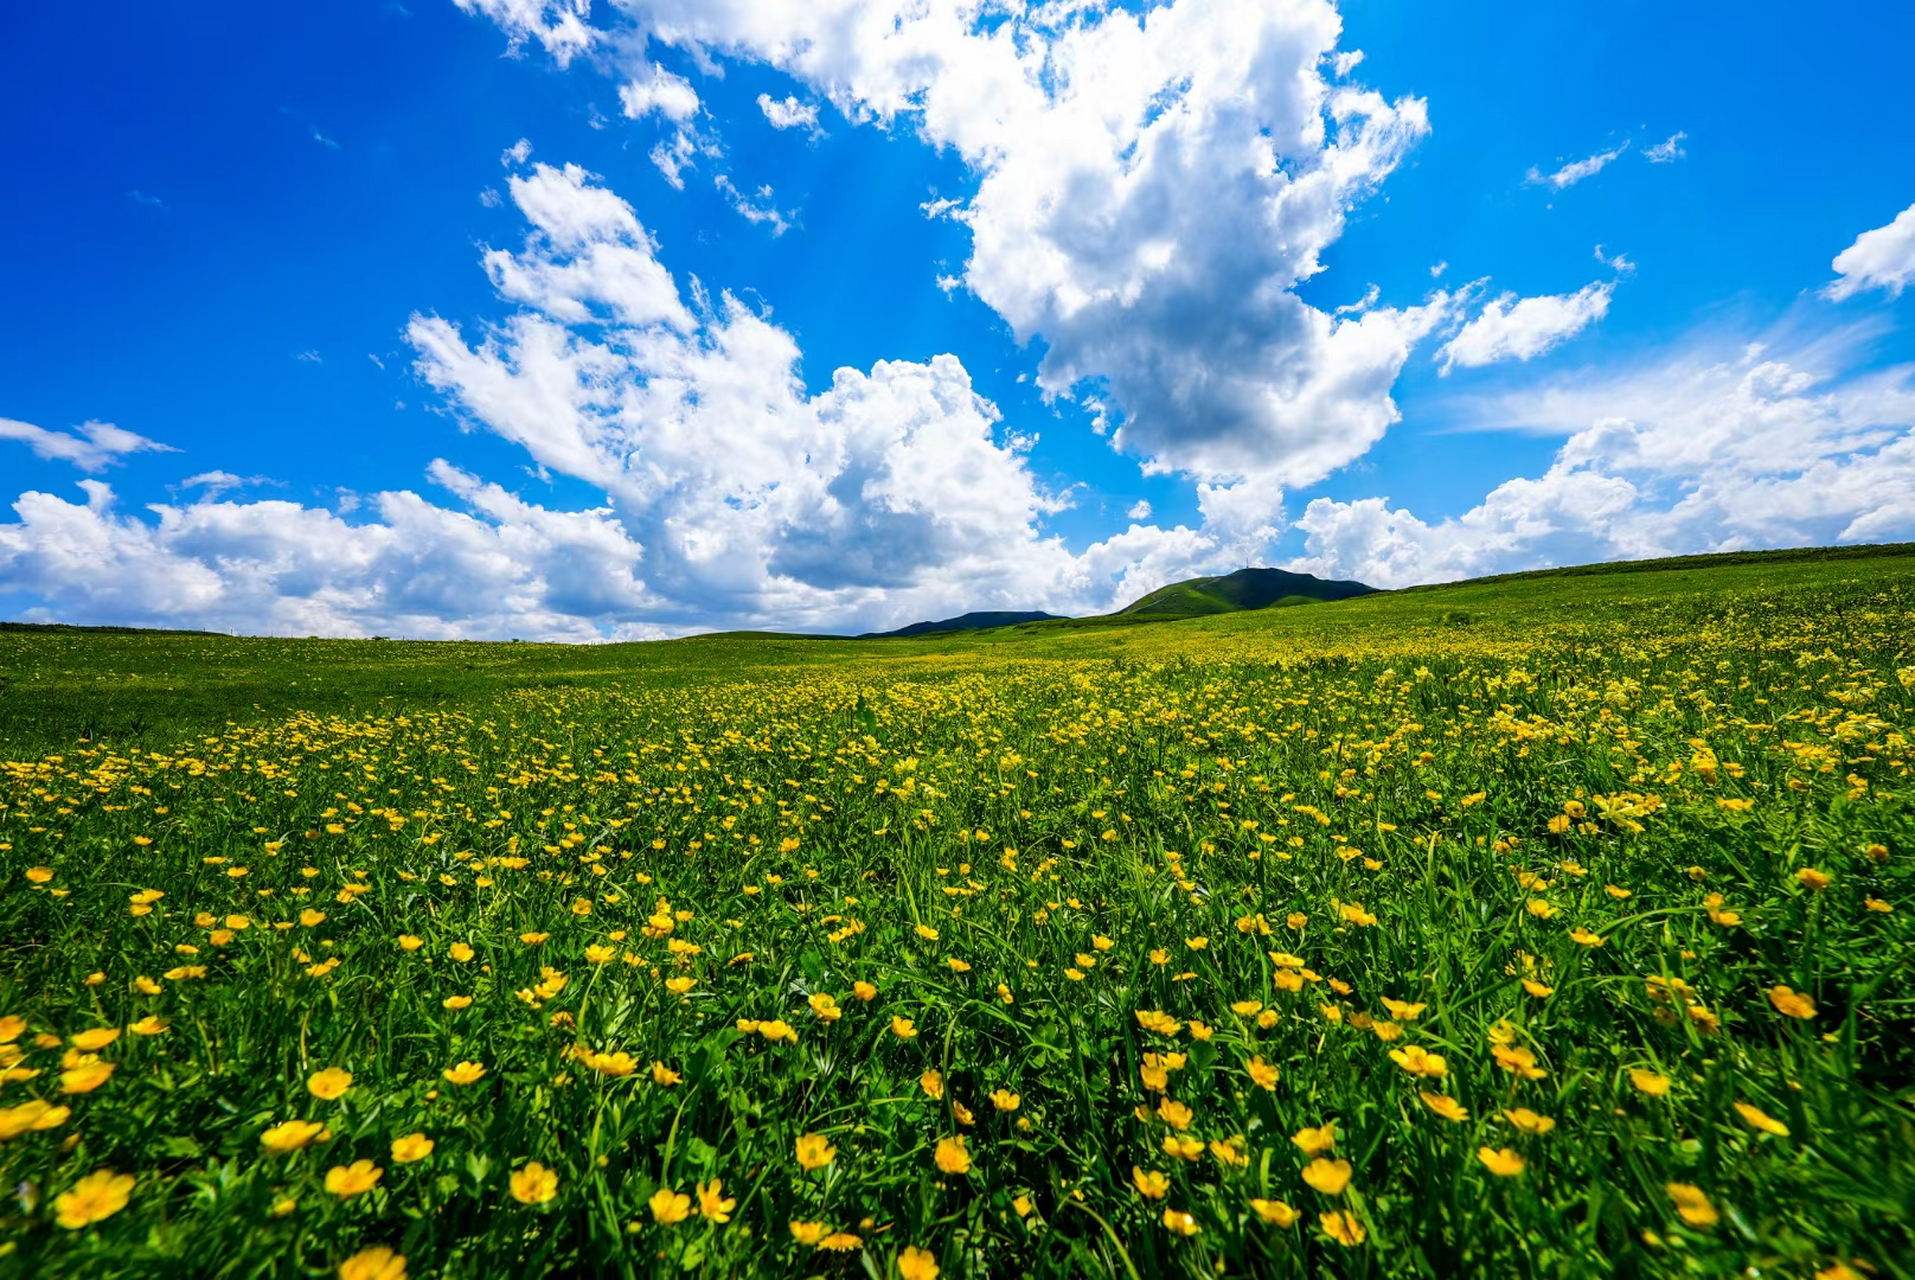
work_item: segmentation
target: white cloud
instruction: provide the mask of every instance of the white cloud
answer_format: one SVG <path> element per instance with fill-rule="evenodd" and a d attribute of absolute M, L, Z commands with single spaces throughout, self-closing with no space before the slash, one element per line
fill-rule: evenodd
<path fill-rule="evenodd" d="M 283 487 L 284 483 L 262 475 L 244 477 L 218 469 L 188 477 L 180 482 L 179 487 L 185 489 L 201 488 L 205 490 L 207 499 L 214 500 L 235 489 L 263 485 Z"/>
<path fill-rule="evenodd" d="M 1606 255 L 1601 244 L 1596 244 L 1594 248 L 1593 256 L 1599 262 L 1615 271 L 1619 276 L 1633 273 L 1637 266 L 1622 253 Z"/>
<path fill-rule="evenodd" d="M 1024 459 L 1025 442 L 1004 430 L 956 357 L 940 356 L 924 364 L 881 360 L 868 373 L 841 368 L 826 391 L 807 396 L 795 373 L 800 353 L 791 336 L 728 295 L 687 309 L 630 207 L 578 170 L 538 166 L 511 191 L 536 230 L 520 253 L 487 252 L 486 265 L 504 295 L 530 306 L 472 344 L 445 319 L 418 317 L 409 328 L 421 376 L 451 398 L 472 423 L 523 446 L 538 466 L 600 486 L 644 553 L 646 583 L 665 601 L 652 616 L 822 626 L 850 617 L 874 623 L 956 602 L 971 608 L 1107 598 L 1115 584 L 1086 580 L 1083 562 L 1037 526 L 1063 503 L 1038 487 Z M 649 306 L 614 324 L 588 301 L 610 295 L 639 274 L 658 284 Z M 563 287 L 519 288 L 521 281 L 563 282 Z"/>
<path fill-rule="evenodd" d="M 653 147 L 648 157 L 668 183 L 676 189 L 682 190 L 684 186 L 682 174 L 684 169 L 690 166 L 697 151 L 696 142 L 692 134 L 685 130 L 678 130 L 669 142 L 662 140 Z"/>
<path fill-rule="evenodd" d="M 461 10 L 490 18 L 507 33 L 514 53 L 527 41 L 536 41 L 562 66 L 568 65 L 572 58 L 590 49 L 599 34 L 588 22 L 592 0 L 453 0 Z"/>
<path fill-rule="evenodd" d="M 768 226 L 774 237 L 782 235 L 791 225 L 786 215 L 775 206 L 773 189 L 768 185 L 761 186 L 753 196 L 748 196 L 737 188 L 728 175 L 720 174 L 714 178 L 714 186 L 728 197 L 737 212 L 751 222 Z"/>
<path fill-rule="evenodd" d="M 502 166 L 509 168 L 518 165 L 524 164 L 532 152 L 532 146 L 528 139 L 522 137 L 510 147 L 503 151 L 500 158 Z"/>
<path fill-rule="evenodd" d="M 1339 316 L 1348 315 L 1359 315 L 1375 306 L 1380 298 L 1380 287 L 1374 283 L 1370 283 L 1363 296 L 1355 302 L 1334 308 L 1334 314 Z"/>
<path fill-rule="evenodd" d="M 120 461 L 126 455 L 143 451 L 176 452 L 171 447 L 109 423 L 89 421 L 69 432 L 52 430 L 16 420 L 0 418 L 0 439 L 21 442 L 43 459 L 67 462 L 84 471 L 97 472 Z"/>
<path fill-rule="evenodd" d="M 432 477 L 465 502 L 466 511 L 445 510 L 408 491 L 382 493 L 371 499 L 377 521 L 353 524 L 332 513 L 287 501 L 229 502 L 208 498 L 187 505 L 155 504 L 151 522 L 116 511 L 113 491 L 97 481 L 82 481 L 88 501 L 77 504 L 43 492 L 27 492 L 12 505 L 18 522 L 0 524 L 0 586 L 39 598 L 26 620 L 192 626 L 250 634 L 397 635 L 432 638 L 521 636 L 552 639 L 653 638 L 666 629 L 629 621 L 652 603 L 633 573 L 641 552 L 605 510 L 561 514 L 524 503 L 443 463 L 434 463 Z"/>
<path fill-rule="evenodd" d="M 470 340 L 444 318 L 418 316 L 408 328 L 419 375 L 444 393 L 466 423 L 524 447 L 536 472 L 584 481 L 607 495 L 589 511 L 562 511 L 539 505 L 439 459 L 426 469 L 443 502 L 404 489 L 363 496 L 341 490 L 334 511 L 290 501 L 225 499 L 242 477 L 216 470 L 189 478 L 198 499 L 125 513 L 106 484 L 83 480 L 84 503 L 36 490 L 14 502 L 15 522 L 0 522 L 0 590 L 36 598 L 29 619 L 201 626 L 254 633 L 627 639 L 722 625 L 859 631 L 975 608 L 1104 609 L 1236 555 L 1215 532 L 1136 525 L 1075 555 L 1041 523 L 1068 503 L 1036 482 L 1025 458 L 1030 442 L 1005 426 L 954 355 L 838 370 L 826 389 L 810 395 L 796 374 L 801 354 L 792 336 L 732 297 L 680 292 L 630 206 L 576 168 L 539 164 L 507 185 L 531 229 L 520 251 L 486 250 L 483 264 L 503 298 L 522 307 Z M 80 462 L 152 443 L 93 423 L 84 438 L 6 423 L 5 434 Z M 1234 490 L 1217 499 L 1254 525 L 1264 504 Z"/>
<path fill-rule="evenodd" d="M 644 48 L 652 40 L 714 68 L 721 56 L 778 66 L 855 121 L 914 124 L 928 143 L 953 148 L 976 173 L 978 190 L 962 207 L 945 205 L 973 234 L 965 285 L 1007 320 L 1020 340 L 1043 339 L 1041 385 L 1048 394 L 1097 393 L 1122 411 L 1113 440 L 1155 468 L 1225 483 L 1254 474 L 1271 484 L 1307 483 L 1362 454 L 1398 416 L 1389 392 L 1411 345 L 1444 317 L 1446 302 L 1336 321 L 1302 302 L 1293 290 L 1322 269 L 1322 251 L 1340 236 L 1347 210 L 1370 194 L 1429 128 L 1424 103 L 1325 80 L 1326 60 L 1335 55 L 1341 20 L 1328 0 L 1172 0 L 1143 14 L 1092 4 L 982 7 L 968 0 L 816 0 L 803 6 L 748 3 L 748 0 L 618 0 L 620 39 Z M 665 148 L 653 157 L 674 181 L 690 154 Z M 1326 64 L 1347 74 L 1357 63 L 1347 52 Z"/>
<path fill-rule="evenodd" d="M 1882 288 L 1895 298 L 1911 283 L 1915 283 L 1915 205 L 1911 205 L 1887 225 L 1863 232 L 1833 260 L 1832 267 L 1839 277 L 1824 288 L 1825 295 L 1834 300 L 1842 300 L 1868 288 Z"/>
<path fill-rule="evenodd" d="M 1152 513 L 1152 506 L 1148 501 L 1139 499 L 1127 512 L 1127 517 L 1134 521 L 1148 520 Z"/>
<path fill-rule="evenodd" d="M 1479 367 L 1508 360 L 1527 361 L 1560 345 L 1606 314 L 1614 288 L 1614 282 L 1594 282 L 1572 294 L 1519 298 L 1511 292 L 1487 302 L 1481 311 L 1438 350 L 1436 357 L 1445 376 L 1454 366 Z"/>
<path fill-rule="evenodd" d="M 1568 435 L 1550 467 L 1539 477 L 1508 480 L 1461 517 L 1428 523 L 1380 498 L 1312 501 L 1296 524 L 1307 534 L 1305 553 L 1292 567 L 1389 587 L 1558 564 L 1763 547 L 1889 540 L 1915 536 L 1915 366 L 1859 372 L 1863 334 L 1849 332 L 1779 353 L 1754 342 L 1731 354 L 1701 343 L 1658 364 L 1590 377 L 1507 398 L 1489 412 L 1490 419 Z"/>
<path fill-rule="evenodd" d="M 1631 144 L 1626 139 L 1622 144 L 1608 151 L 1598 153 L 1581 160 L 1569 163 L 1548 174 L 1533 166 L 1528 171 L 1525 181 L 1531 185 L 1547 185 L 1559 191 L 1593 176 L 1624 153 Z"/>
<path fill-rule="evenodd" d="M 541 163 L 508 181 L 509 195 L 533 226 L 525 253 L 489 249 L 482 258 L 488 275 L 502 296 L 536 309 L 567 325 L 603 320 L 632 328 L 661 324 L 686 332 L 694 323 L 669 272 L 657 261 L 651 240 L 629 206 L 612 193 L 589 182 L 591 175 L 574 164 L 558 169 Z"/>
<path fill-rule="evenodd" d="M 818 131 L 818 110 L 815 105 L 803 103 L 794 96 L 788 96 L 782 100 L 775 100 L 767 93 L 759 93 L 757 103 L 768 122 L 776 129 L 783 130 L 801 127 L 814 132 Z"/>
<path fill-rule="evenodd" d="M 667 119 L 682 125 L 693 119 L 700 109 L 700 98 L 689 81 L 659 66 L 650 66 L 643 75 L 634 78 L 618 89 L 624 115 L 632 119 L 640 119 L 655 112 Z"/>
<path fill-rule="evenodd" d="M 1645 159 L 1652 163 L 1669 163 L 1686 156 L 1686 150 L 1680 145 L 1687 137 L 1686 132 L 1678 131 L 1662 142 L 1646 148 L 1642 153 Z"/>

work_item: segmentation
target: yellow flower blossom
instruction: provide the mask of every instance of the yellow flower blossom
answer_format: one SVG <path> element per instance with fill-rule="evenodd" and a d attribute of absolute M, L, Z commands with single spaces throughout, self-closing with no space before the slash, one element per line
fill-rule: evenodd
<path fill-rule="evenodd" d="M 1707 1194 L 1700 1188 L 1691 1184 L 1672 1182 L 1665 1185 L 1667 1193 L 1675 1204 L 1678 1213 L 1687 1224 L 1700 1227 L 1710 1227 L 1719 1221 L 1719 1214 Z"/>
<path fill-rule="evenodd" d="M 421 1132 L 415 1132 L 393 1140 L 390 1147 L 391 1157 L 396 1164 L 415 1163 L 430 1156 L 435 1146 L 434 1141 Z"/>
<path fill-rule="evenodd" d="M 1303 1180 L 1314 1189 L 1326 1195 L 1340 1195 L 1347 1185 L 1352 1175 L 1352 1167 L 1347 1160 L 1318 1158 L 1311 1161 L 1302 1172 Z"/>
<path fill-rule="evenodd" d="M 406 1257 L 385 1246 L 371 1246 L 356 1253 L 341 1264 L 338 1273 L 339 1280 L 407 1280 Z"/>
<path fill-rule="evenodd" d="M 1306 1127 L 1299 1129 L 1290 1140 L 1307 1156 L 1318 1156 L 1333 1149 L 1337 1136 L 1334 1122 L 1328 1122 L 1319 1127 Z"/>
<path fill-rule="evenodd" d="M 1669 1093 L 1671 1085 L 1669 1077 L 1644 1069 L 1630 1069 L 1629 1077 L 1634 1088 L 1641 1093 L 1653 1097 L 1663 1097 Z"/>
<path fill-rule="evenodd" d="M 1521 1155 L 1509 1148 L 1493 1149 L 1487 1146 L 1480 1146 L 1477 1151 L 1477 1158 L 1490 1173 L 1499 1177 L 1517 1177 L 1524 1171 L 1526 1164 Z"/>
<path fill-rule="evenodd" d="M 1768 991 L 1768 997 L 1772 1005 L 1780 1012 L 1790 1017 L 1805 1020 L 1814 1018 L 1818 1012 L 1814 1003 L 1808 995 L 1794 991 L 1786 985 L 1777 985 Z"/>
<path fill-rule="evenodd" d="M 1738 1101 L 1734 1104 L 1734 1108 L 1740 1117 L 1751 1127 L 1765 1133 L 1780 1137 L 1789 1137 L 1790 1129 L 1785 1123 L 1770 1116 L 1752 1104 Z"/>
<path fill-rule="evenodd" d="M 66 1229 L 79 1229 L 108 1218 L 124 1208 L 136 1183 L 134 1175 L 117 1174 L 110 1169 L 102 1168 L 81 1178 L 68 1190 L 55 1197 L 54 1206 L 57 1224 Z"/>
<path fill-rule="evenodd" d="M 309 1077 L 307 1084 L 309 1092 L 314 1096 L 323 1100 L 334 1100 L 343 1095 L 350 1087 L 354 1078 L 351 1073 L 340 1068 L 332 1067 L 321 1070 Z"/>
<path fill-rule="evenodd" d="M 1503 1114 L 1515 1128 L 1534 1137 L 1546 1135 L 1554 1129 L 1556 1122 L 1552 1117 L 1540 1114 L 1528 1108 L 1519 1107 L 1505 1110 Z"/>
<path fill-rule="evenodd" d="M 837 1151 L 823 1135 L 813 1133 L 800 1136 L 796 1141 L 795 1149 L 796 1159 L 803 1170 L 810 1171 L 822 1168 L 832 1163 Z"/>
<path fill-rule="evenodd" d="M 1447 1073 L 1446 1059 L 1441 1055 L 1430 1053 L 1419 1045 L 1409 1045 L 1402 1049 L 1391 1050 L 1388 1055 L 1408 1074 L 1419 1077 L 1441 1077 Z"/>
<path fill-rule="evenodd" d="M 934 1153 L 935 1164 L 944 1174 L 961 1175 L 968 1173 L 972 1166 L 972 1160 L 964 1136 L 951 1136 L 940 1139 Z"/>
<path fill-rule="evenodd" d="M 692 1200 L 690 1195 L 665 1187 L 661 1187 L 653 1193 L 648 1202 L 654 1221 L 661 1225 L 669 1226 L 678 1224 L 690 1216 L 692 1209 Z"/>
<path fill-rule="evenodd" d="M 908 1245 L 897 1257 L 897 1267 L 901 1280 L 936 1280 L 941 1271 L 931 1251 Z"/>
<path fill-rule="evenodd" d="M 303 1148 L 315 1141 L 322 1141 L 330 1135 L 323 1123 L 314 1121 L 288 1120 L 261 1132 L 260 1141 L 267 1151 L 277 1154 L 289 1153 Z"/>
<path fill-rule="evenodd" d="M 372 1190 L 383 1177 L 383 1170 L 368 1160 L 362 1159 L 345 1166 L 334 1166 L 325 1175 L 324 1186 L 326 1191 L 342 1199 L 347 1199 Z"/>
<path fill-rule="evenodd" d="M 1301 1217 L 1300 1212 L 1283 1201 L 1257 1198 L 1252 1198 L 1249 1203 L 1253 1211 L 1262 1222 L 1282 1228 L 1289 1228 Z"/>
<path fill-rule="evenodd" d="M 514 1199 L 523 1204 L 536 1205 L 547 1203 L 556 1198 L 559 1182 L 557 1172 L 547 1168 L 538 1162 L 530 1162 L 512 1174 L 509 1180 L 509 1189 Z"/>
<path fill-rule="evenodd" d="M 737 1205 L 737 1199 L 723 1197 L 723 1185 L 720 1179 L 714 1178 L 708 1183 L 700 1181 L 695 1185 L 700 1216 L 720 1225 L 730 1222 L 730 1215 Z"/>

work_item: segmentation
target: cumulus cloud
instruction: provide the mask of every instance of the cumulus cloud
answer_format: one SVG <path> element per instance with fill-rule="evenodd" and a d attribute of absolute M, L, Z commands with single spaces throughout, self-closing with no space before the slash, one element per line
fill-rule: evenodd
<path fill-rule="evenodd" d="M 539 465 L 605 489 L 626 528 L 646 547 L 646 580 L 687 619 L 705 616 L 818 625 L 851 613 L 892 615 L 955 600 L 981 607 L 1108 593 L 1114 586 L 1086 581 L 1082 563 L 1037 526 L 1063 502 L 1037 485 L 1024 459 L 1027 442 L 1002 428 L 996 408 L 975 393 L 963 364 L 950 355 L 919 363 L 881 360 L 868 372 L 841 368 L 826 391 L 809 396 L 795 374 L 801 353 L 792 337 L 728 294 L 687 306 L 629 206 L 578 170 L 539 165 L 511 189 L 535 230 L 521 252 L 489 251 L 486 264 L 503 294 L 528 306 L 473 342 L 444 318 L 416 317 L 409 330 L 421 373 L 477 425 L 523 446 Z M 653 305 L 617 314 L 593 302 L 615 293 L 642 265 Z M 518 280 L 553 282 L 550 288 L 514 289 Z"/>
<path fill-rule="evenodd" d="M 1335 51 L 1342 24 L 1329 0 L 1173 0 L 1142 13 L 1098 5 L 981 7 L 966 0 L 820 0 L 804 5 L 766 5 L 737 0 L 617 0 L 621 41 L 678 48 L 702 66 L 725 56 L 779 67 L 855 121 L 913 127 L 931 144 L 954 149 L 976 174 L 976 193 L 948 212 L 972 232 L 963 283 L 1026 339 L 1045 344 L 1039 383 L 1049 395 L 1094 394 L 1120 412 L 1113 442 L 1159 469 L 1226 484 L 1254 475 L 1270 486 L 1311 482 L 1365 452 L 1398 416 L 1389 392 L 1411 346 L 1445 317 L 1445 299 L 1338 319 L 1301 302 L 1294 289 L 1318 272 L 1350 209 L 1374 191 L 1430 126 L 1421 99 L 1386 97 L 1345 79 L 1358 60 Z"/>
<path fill-rule="evenodd" d="M 461 10 L 489 18 L 506 32 L 514 52 L 528 42 L 536 42 L 562 66 L 592 47 L 599 34 L 588 22 L 592 0 L 453 0 Z"/>
<path fill-rule="evenodd" d="M 0 440 L 13 440 L 24 444 L 40 458 L 67 462 L 84 471 L 97 472 L 117 463 L 126 455 L 143 451 L 176 452 L 171 447 L 110 423 L 89 421 L 69 432 L 48 429 L 20 421 L 0 418 Z"/>
<path fill-rule="evenodd" d="M 39 599 L 29 618 L 198 625 L 246 632 L 627 639 L 723 625 L 860 631 L 975 608 L 1104 609 L 1234 556 L 1215 531 L 1135 525 L 1076 554 L 1042 525 L 1067 502 L 1039 485 L 1026 462 L 1029 441 L 1005 425 L 954 355 L 842 369 L 815 395 L 797 377 L 801 353 L 792 336 L 732 296 L 679 287 L 630 205 L 577 168 L 536 164 L 506 184 L 529 229 L 518 250 L 486 249 L 482 264 L 512 313 L 470 335 L 440 316 L 415 316 L 407 331 L 419 372 L 468 423 L 522 447 L 540 473 L 586 482 L 607 496 L 589 511 L 555 511 L 439 459 L 427 469 L 441 501 L 408 490 L 342 497 L 334 511 L 287 501 L 226 501 L 241 478 L 219 470 L 192 477 L 199 499 L 124 513 L 106 484 L 82 480 L 85 502 L 30 491 L 13 504 L 18 520 L 0 524 L 0 589 Z M 1254 501 L 1236 523 L 1255 525 Z"/>
<path fill-rule="evenodd" d="M 588 181 L 589 175 L 575 164 L 557 168 L 540 163 L 528 174 L 508 179 L 509 195 L 532 226 L 525 252 L 487 249 L 482 263 L 501 296 L 526 305 L 568 325 L 604 319 L 636 328 L 660 323 L 682 331 L 692 329 L 694 321 L 681 301 L 676 283 L 654 255 L 652 242 L 627 203 Z"/>
<path fill-rule="evenodd" d="M 1512 292 L 1493 299 L 1437 351 L 1441 374 L 1447 375 L 1456 364 L 1470 369 L 1510 360 L 1527 361 L 1557 347 L 1606 314 L 1614 288 L 1614 282 L 1594 282 L 1571 294 L 1519 298 Z"/>
<path fill-rule="evenodd" d="M 1308 537 L 1296 568 L 1390 587 L 1558 564 L 1766 547 L 1886 540 L 1915 536 L 1915 365 L 1862 372 L 1862 334 L 1848 333 L 1782 351 L 1754 342 L 1733 353 L 1702 344 L 1660 363 L 1514 395 L 1488 408 L 1490 420 L 1568 435 L 1549 468 L 1541 476 L 1508 480 L 1459 517 L 1429 523 L 1381 498 L 1312 501 L 1296 524 Z"/>
<path fill-rule="evenodd" d="M 759 108 L 773 128 L 781 130 L 803 128 L 816 132 L 818 128 L 818 110 L 815 105 L 803 103 L 793 95 L 776 101 L 767 93 L 759 93 L 757 100 Z"/>
<path fill-rule="evenodd" d="M 34 490 L 12 504 L 18 521 L 0 524 L 0 587 L 38 597 L 26 620 L 205 627 L 251 634 L 400 635 L 425 638 L 512 637 L 559 639 L 656 638 L 668 630 L 636 620 L 651 602 L 633 572 L 641 552 L 605 510 L 563 514 L 532 506 L 440 462 L 433 476 L 466 502 L 466 511 L 448 510 L 407 491 L 384 493 L 372 500 L 374 520 L 354 524 L 331 512 L 285 501 L 229 502 L 209 498 L 186 505 L 154 504 L 151 521 L 117 511 L 114 491 L 98 481 L 82 481 L 84 504 Z"/>
<path fill-rule="evenodd" d="M 1865 231 L 1833 260 L 1832 267 L 1839 277 L 1824 289 L 1825 296 L 1838 301 L 1870 288 L 1881 288 L 1894 298 L 1915 279 L 1915 205 L 1911 205 L 1887 225 Z"/>
<path fill-rule="evenodd" d="M 1619 146 L 1564 165 L 1554 171 L 1546 173 L 1533 166 L 1528 170 L 1525 180 L 1529 185 L 1546 185 L 1560 191 L 1593 176 L 1622 155 L 1629 148 L 1630 142 L 1626 140 Z"/>
<path fill-rule="evenodd" d="M 662 67 L 650 66 L 643 76 L 634 78 L 619 88 L 619 94 L 623 113 L 630 119 L 640 119 L 655 112 L 673 123 L 683 124 L 691 120 L 700 110 L 700 98 L 690 82 Z"/>

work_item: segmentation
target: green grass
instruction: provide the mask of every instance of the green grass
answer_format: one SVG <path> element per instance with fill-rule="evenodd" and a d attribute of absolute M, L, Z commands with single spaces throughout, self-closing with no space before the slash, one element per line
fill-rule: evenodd
<path fill-rule="evenodd" d="M 886 1274 L 1001 1275 L 1812 1275 L 1863 1262 L 1892 1277 L 1915 1272 L 1915 1036 L 1908 747 L 1915 707 L 1915 558 L 1880 554 L 1523 578 L 1150 625 L 1046 624 L 936 639 L 848 642 L 742 635 L 609 647 L 254 640 L 175 634 L 0 630 L 0 1004 L 0 1178 L 18 1192 L 0 1216 L 0 1270 L 49 1276 L 319 1276 L 387 1247 L 416 1275 Z M 73 1189 L 100 1168 L 134 1179 L 82 1226 Z M 275 1154 L 261 1136 L 294 1119 L 326 1126 L 304 1149 Z M 1294 1136 L 1329 1122 L 1336 1136 L 1316 1169 Z M 362 1194 L 327 1174 L 361 1159 L 382 1171 Z M 531 1162 L 557 1175 L 551 1200 L 522 1202 Z M 729 1222 L 701 1215 L 697 1187 L 718 1179 Z M 809 1171 L 795 1153 L 814 1134 L 836 1153 Z M 941 1170 L 935 1152 L 961 1136 L 970 1168 Z M 336 1098 L 308 1084 L 331 1067 L 352 1077 Z M 1444 1059 L 1442 1074 L 1411 1075 L 1412 1047 Z M 433 1151 L 402 1163 L 392 1144 L 416 1132 Z M 470 1085 L 443 1076 L 460 1061 L 486 1067 Z"/>

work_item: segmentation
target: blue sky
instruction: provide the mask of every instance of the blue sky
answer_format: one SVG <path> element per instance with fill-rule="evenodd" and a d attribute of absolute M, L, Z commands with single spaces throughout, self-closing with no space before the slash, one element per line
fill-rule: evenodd
<path fill-rule="evenodd" d="M 829 631 L 989 607 L 1101 611 L 1175 577 L 1263 562 L 1394 585 L 1593 558 L 1915 536 L 1915 300 L 1914 105 L 1897 89 L 1915 23 L 1905 5 L 1744 6 L 1731 23 L 1698 7 L 1209 0 L 1139 5 L 641 0 L 347 0 L 328 6 L 47 6 L 17 15 L 0 59 L 0 117 L 13 181 L 0 210 L 0 503 L 0 617 L 293 633 L 631 638 L 742 624 Z"/>

